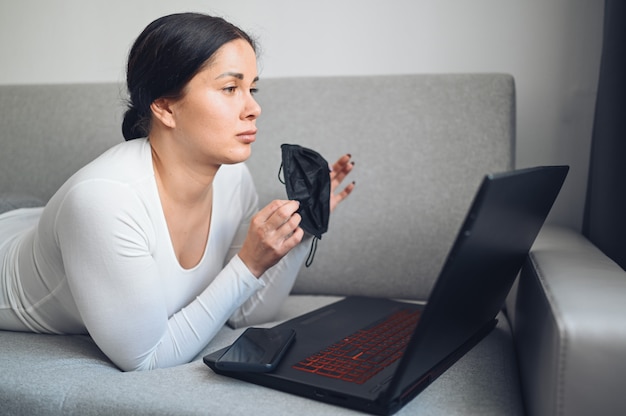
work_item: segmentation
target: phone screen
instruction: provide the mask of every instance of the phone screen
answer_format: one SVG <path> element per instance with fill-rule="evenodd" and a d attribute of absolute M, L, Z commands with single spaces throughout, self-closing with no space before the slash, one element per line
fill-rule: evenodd
<path fill-rule="evenodd" d="M 226 351 L 216 362 L 216 367 L 222 370 L 235 371 L 264 372 L 272 371 L 276 366 L 295 338 L 295 331 L 291 329 L 257 328 L 248 328 Z"/>

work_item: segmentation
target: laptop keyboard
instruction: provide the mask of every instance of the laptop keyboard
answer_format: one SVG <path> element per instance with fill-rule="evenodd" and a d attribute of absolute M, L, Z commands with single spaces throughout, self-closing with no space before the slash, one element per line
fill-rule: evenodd
<path fill-rule="evenodd" d="M 400 310 L 382 321 L 366 328 L 362 329 L 301 361 L 293 366 L 295 369 L 350 382 L 362 384 L 385 368 L 401 358 L 419 319 L 420 311 Z"/>

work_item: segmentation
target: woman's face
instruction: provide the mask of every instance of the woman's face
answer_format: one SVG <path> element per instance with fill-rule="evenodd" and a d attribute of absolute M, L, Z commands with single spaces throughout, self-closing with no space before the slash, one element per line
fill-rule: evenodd
<path fill-rule="evenodd" d="M 248 42 L 238 39 L 225 44 L 216 52 L 211 63 L 195 75 L 188 83 L 183 92 L 183 97 L 171 103 L 170 108 L 175 125 L 173 131 L 178 144 L 184 148 L 186 156 L 200 163 L 216 166 L 241 162 L 249 158 L 252 144 L 256 136 L 256 121 L 262 110 L 253 97 L 256 90 L 257 75 L 256 54 Z"/>

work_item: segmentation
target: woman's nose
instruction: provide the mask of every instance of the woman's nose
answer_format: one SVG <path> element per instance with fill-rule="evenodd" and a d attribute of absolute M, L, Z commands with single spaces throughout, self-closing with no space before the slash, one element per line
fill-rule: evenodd
<path fill-rule="evenodd" d="M 246 106 L 244 112 L 244 118 L 251 119 L 255 119 L 259 117 L 261 113 L 261 108 L 260 106 L 254 97 L 250 94 L 247 99 Z"/>

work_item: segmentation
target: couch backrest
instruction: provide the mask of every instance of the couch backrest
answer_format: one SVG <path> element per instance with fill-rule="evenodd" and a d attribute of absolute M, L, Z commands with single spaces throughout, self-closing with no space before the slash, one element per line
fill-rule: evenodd
<path fill-rule="evenodd" d="M 69 176 L 110 147 L 122 141 L 121 122 L 125 104 L 125 90 L 117 84 L 71 84 L 59 85 L 0 86 L 0 192 L 25 192 L 47 201 Z"/>
<path fill-rule="evenodd" d="M 330 230 L 320 241 L 313 265 L 301 272 L 294 291 L 304 293 L 354 294 L 425 299 L 432 287 L 479 183 L 485 173 L 511 169 L 513 162 L 515 112 L 513 79 L 506 75 L 408 75 L 402 76 L 272 79 L 260 82 L 258 99 L 263 109 L 259 124 L 258 140 L 249 164 L 256 174 L 257 186 L 266 203 L 270 197 L 284 197 L 284 190 L 276 178 L 280 161 L 279 145 L 284 142 L 301 144 L 319 150 L 331 164 L 343 153 L 352 153 L 356 170 L 350 175 L 357 185 L 351 197 L 331 216 Z"/>
<path fill-rule="evenodd" d="M 512 76 L 500 74 L 412 75 L 314 78 L 274 78 L 260 81 L 258 99 L 263 109 L 257 139 L 249 163 L 263 205 L 275 198 L 285 198 L 284 186 L 279 182 L 280 143 L 295 143 L 316 149 L 332 163 L 342 154 L 350 152 L 356 163 L 351 179 L 358 185 L 353 194 L 332 216 L 330 230 L 320 241 L 313 266 L 303 269 L 294 289 L 296 293 L 347 294 L 426 299 L 483 174 L 512 169 L 514 158 L 515 117 L 515 91 Z M 30 192 L 46 200 L 69 175 L 110 146 L 122 140 L 120 127 L 124 101 L 124 91 L 118 84 L 98 85 L 0 86 L 0 190 Z"/>

